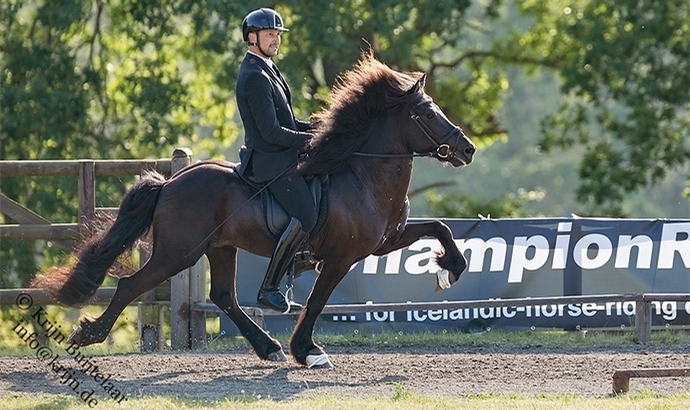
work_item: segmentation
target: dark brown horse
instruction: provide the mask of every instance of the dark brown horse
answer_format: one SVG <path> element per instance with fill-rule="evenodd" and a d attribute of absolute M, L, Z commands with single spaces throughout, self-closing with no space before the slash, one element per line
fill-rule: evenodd
<path fill-rule="evenodd" d="M 308 366 L 331 367 L 328 357 L 312 338 L 314 324 L 332 292 L 354 263 L 372 254 L 383 255 L 411 244 L 423 237 L 436 237 L 444 248 L 435 261 L 441 267 L 436 284 L 443 289 L 456 282 L 466 267 L 466 260 L 455 244 L 449 227 L 440 221 L 407 224 L 408 207 L 407 194 L 415 156 L 430 156 L 457 167 L 470 164 L 476 147 L 444 114 L 423 90 L 425 76 L 420 73 L 405 74 L 394 71 L 369 55 L 364 55 L 356 67 L 342 76 L 333 91 L 331 108 L 316 115 L 320 124 L 307 157 L 300 162 L 294 172 L 329 175 L 328 212 L 325 224 L 309 241 L 314 257 L 324 262 L 291 337 L 290 353 L 298 363 Z M 99 319 L 83 317 L 71 339 L 83 346 L 104 341 L 122 310 L 137 297 L 194 263 L 205 254 L 210 264 L 211 280 L 210 298 L 236 325 L 261 359 L 286 360 L 280 344 L 252 321 L 239 306 L 236 295 L 236 261 L 238 248 L 263 256 L 271 255 L 278 239 L 267 230 L 258 189 L 244 182 L 230 163 L 202 162 L 185 168 L 167 180 L 156 172 L 145 176 L 125 195 L 116 220 L 108 231 L 85 244 L 71 270 L 58 270 L 36 279 L 34 285 L 44 288 L 61 303 L 72 305 L 84 303 L 91 298 L 118 256 L 132 247 L 136 240 L 146 232 L 152 229 L 153 249 L 149 260 L 137 273 L 120 279 L 113 299 Z"/>

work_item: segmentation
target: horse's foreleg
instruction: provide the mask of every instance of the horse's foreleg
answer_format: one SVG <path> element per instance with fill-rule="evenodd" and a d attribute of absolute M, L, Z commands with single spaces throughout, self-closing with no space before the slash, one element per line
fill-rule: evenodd
<path fill-rule="evenodd" d="M 241 333 L 248 341 L 261 359 L 275 361 L 283 361 L 287 360 L 280 343 L 272 338 L 251 319 L 241 308 L 238 303 L 236 291 L 236 267 L 237 249 L 232 247 L 210 249 L 206 254 L 208 258 L 211 272 L 211 285 L 210 298 L 233 322 Z"/>
<path fill-rule="evenodd" d="M 331 368 L 332 365 L 323 349 L 313 342 L 313 330 L 317 319 L 327 302 L 332 292 L 348 272 L 349 268 L 354 261 L 349 261 L 329 259 L 325 261 L 323 269 L 318 276 L 293 332 L 290 342 L 290 353 L 298 363 L 311 367 Z"/>
<path fill-rule="evenodd" d="M 431 221 L 410 223 L 406 224 L 401 234 L 388 238 L 373 254 L 378 256 L 385 255 L 396 250 L 407 247 L 423 237 L 432 237 L 437 238 L 443 247 L 444 251 L 437 258 L 437 263 L 442 269 L 447 270 L 451 274 L 448 278 L 449 284 L 454 284 L 467 267 L 467 261 L 456 245 L 450 228 L 443 222 L 436 220 Z"/>
<path fill-rule="evenodd" d="M 181 266 L 177 269 L 169 264 L 163 263 L 162 259 L 154 254 L 150 260 L 138 271 L 129 277 L 121 278 L 118 282 L 115 294 L 106 309 L 100 317 L 94 318 L 87 316 L 82 316 L 79 321 L 79 328 L 71 335 L 70 340 L 80 346 L 85 346 L 104 341 L 112 328 L 115 322 L 124 309 L 138 297 L 145 292 L 154 288 L 162 283 L 168 278 L 174 275 L 185 267 Z"/>

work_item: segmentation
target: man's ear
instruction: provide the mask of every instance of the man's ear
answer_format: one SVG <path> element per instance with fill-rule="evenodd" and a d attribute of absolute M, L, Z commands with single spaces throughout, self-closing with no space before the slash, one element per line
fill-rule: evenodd
<path fill-rule="evenodd" d="M 257 41 L 257 33 L 255 32 L 252 32 L 248 33 L 248 42 L 251 43 L 256 43 Z"/>

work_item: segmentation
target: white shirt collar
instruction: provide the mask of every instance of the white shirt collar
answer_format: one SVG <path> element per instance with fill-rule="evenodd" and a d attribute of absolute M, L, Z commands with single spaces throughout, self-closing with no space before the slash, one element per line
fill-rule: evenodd
<path fill-rule="evenodd" d="M 269 57 L 265 57 L 253 52 L 248 50 L 247 53 L 257 57 L 261 59 L 270 67 L 274 66 L 272 61 Z"/>

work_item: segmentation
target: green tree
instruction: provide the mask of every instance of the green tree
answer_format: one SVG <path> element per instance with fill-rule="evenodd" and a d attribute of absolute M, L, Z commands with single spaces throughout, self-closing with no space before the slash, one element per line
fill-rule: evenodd
<path fill-rule="evenodd" d="M 498 65 L 498 56 L 476 50 L 487 37 L 481 28 L 498 17 L 496 2 L 491 1 L 484 5 L 475 5 L 469 0 L 415 0 L 404 2 L 393 0 L 318 0 L 312 1 L 288 0 L 280 3 L 278 9 L 284 16 L 291 31 L 284 36 L 284 54 L 281 62 L 293 85 L 301 88 L 301 95 L 306 97 L 297 103 L 301 113 L 307 114 L 322 107 L 330 89 L 339 73 L 351 68 L 363 50 L 372 49 L 378 58 L 394 68 L 403 71 L 425 71 L 428 76 L 426 90 L 455 122 L 463 127 L 468 135 L 483 143 L 505 136 L 505 131 L 495 119 L 494 112 L 500 104 L 500 95 L 508 86 L 505 73 Z"/>
<path fill-rule="evenodd" d="M 72 0 L 59 2 L 11 0 L 0 4 L 0 159 L 138 158 L 169 156 L 172 147 L 181 142 L 187 145 L 199 141 L 202 133 L 212 134 L 214 143 L 203 146 L 210 155 L 237 136 L 230 80 L 240 52 L 236 21 L 229 21 L 224 17 L 239 15 L 242 11 L 236 3 L 119 0 L 115 2 Z M 29 179 L 1 178 L 0 191 L 54 222 L 76 222 L 76 180 L 72 178 Z M 0 244 L 1 278 L 13 284 L 23 282 L 35 272 L 42 256 L 52 265 L 61 251 L 42 242 L 24 241 L 4 241 Z M 99 206 L 117 205 L 124 189 L 120 180 L 99 181 Z M 228 44 L 238 45 L 235 53 L 228 53 Z"/>
<path fill-rule="evenodd" d="M 528 44 L 527 49 L 543 50 L 550 43 L 554 51 L 562 56 L 555 68 L 562 80 L 563 103 L 556 113 L 544 119 L 542 124 L 543 138 L 541 147 L 547 151 L 562 148 L 583 147 L 585 151 L 579 167 L 580 185 L 577 190 L 577 200 L 588 205 L 594 214 L 623 215 L 621 205 L 626 195 L 663 179 L 669 171 L 690 164 L 690 4 L 681 0 L 647 0 L 639 1 L 597 0 L 568 2 L 519 2 L 523 12 L 534 17 L 537 23 L 517 40 Z"/>
<path fill-rule="evenodd" d="M 521 209 L 527 201 L 539 201 L 544 196 L 540 192 L 519 190 L 516 194 L 512 193 L 504 193 L 496 197 L 485 201 L 479 200 L 477 198 L 462 192 L 443 195 L 433 192 L 427 195 L 428 202 L 431 216 L 446 217 L 450 215 L 461 218 L 523 218 L 529 216 Z"/>
<path fill-rule="evenodd" d="M 690 161 L 690 4 L 679 0 L 662 0 L 620 1 L 608 0 L 550 1 L 516 0 L 498 8 L 502 22 L 512 22 L 480 54 L 490 56 L 501 65 L 518 66 L 528 74 L 545 70 L 558 74 L 561 84 L 562 101 L 556 112 L 543 118 L 541 125 L 542 138 L 539 147 L 543 152 L 555 154 L 555 160 L 561 155 L 556 149 L 566 149 L 582 155 L 578 171 L 580 182 L 575 192 L 577 201 L 585 206 L 584 213 L 594 215 L 625 216 L 624 202 L 627 196 L 660 182 L 671 171 L 686 169 Z"/>

